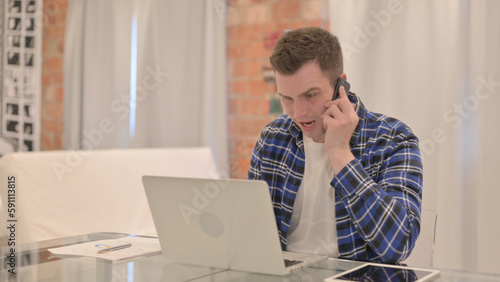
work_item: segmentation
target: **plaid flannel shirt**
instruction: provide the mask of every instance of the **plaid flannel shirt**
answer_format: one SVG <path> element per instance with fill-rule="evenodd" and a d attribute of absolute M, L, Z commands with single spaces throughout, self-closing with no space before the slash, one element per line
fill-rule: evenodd
<path fill-rule="evenodd" d="M 420 218 L 422 194 L 423 168 L 417 138 L 408 126 L 396 119 L 368 111 L 355 94 L 349 92 L 349 98 L 356 106 L 359 122 L 349 144 L 355 159 L 346 165 L 333 179 L 330 184 L 335 190 L 335 213 L 338 245 L 340 258 L 359 260 L 385 262 L 399 262 L 408 257 L 412 250 L 420 231 Z M 266 181 L 269 185 L 282 247 L 286 251 L 288 233 L 295 199 L 304 174 L 305 158 L 303 139 L 301 129 L 286 115 L 282 115 L 264 128 L 252 154 L 248 175 L 248 179 L 260 179 Z"/>

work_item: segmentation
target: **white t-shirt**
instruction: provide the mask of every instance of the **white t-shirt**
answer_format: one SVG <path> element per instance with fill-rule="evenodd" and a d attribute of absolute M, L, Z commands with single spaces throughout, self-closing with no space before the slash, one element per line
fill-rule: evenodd
<path fill-rule="evenodd" d="M 334 174 L 323 143 L 316 143 L 310 138 L 304 137 L 305 159 L 305 166 L 304 177 L 298 191 L 294 205 L 288 237 L 287 250 L 297 252 L 309 253 L 325 255 L 332 257 L 338 257 L 339 253 L 337 240 L 335 220 L 335 198 L 334 189 L 329 185 L 333 178 Z"/>

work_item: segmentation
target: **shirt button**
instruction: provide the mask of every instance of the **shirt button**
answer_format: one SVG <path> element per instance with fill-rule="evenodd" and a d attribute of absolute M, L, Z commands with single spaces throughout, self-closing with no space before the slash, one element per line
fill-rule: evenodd
<path fill-rule="evenodd" d="M 299 181 L 295 179 L 291 182 L 295 185 L 298 185 L 299 183 Z"/>

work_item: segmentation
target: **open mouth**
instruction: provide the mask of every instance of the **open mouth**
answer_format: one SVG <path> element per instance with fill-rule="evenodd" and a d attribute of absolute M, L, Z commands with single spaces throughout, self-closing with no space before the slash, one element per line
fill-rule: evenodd
<path fill-rule="evenodd" d="M 301 124 L 305 127 L 312 127 L 315 123 L 315 121 L 311 121 L 309 122 L 301 122 Z"/>

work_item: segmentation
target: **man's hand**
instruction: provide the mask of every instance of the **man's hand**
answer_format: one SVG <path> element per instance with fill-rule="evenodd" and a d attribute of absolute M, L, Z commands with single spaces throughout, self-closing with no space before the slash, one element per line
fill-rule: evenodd
<path fill-rule="evenodd" d="M 325 103 L 326 111 L 322 116 L 323 120 L 323 125 L 326 131 L 324 143 L 335 174 L 339 173 L 348 163 L 354 159 L 354 155 L 351 153 L 350 146 L 350 140 L 359 121 L 359 118 L 354 108 L 355 107 L 349 100 L 343 86 L 341 86 L 339 90 L 339 99 Z"/>

